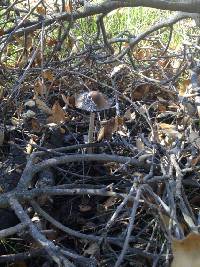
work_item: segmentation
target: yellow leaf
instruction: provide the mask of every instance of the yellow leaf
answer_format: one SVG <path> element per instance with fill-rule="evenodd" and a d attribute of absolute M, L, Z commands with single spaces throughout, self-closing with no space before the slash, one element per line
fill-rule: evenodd
<path fill-rule="evenodd" d="M 58 124 L 64 122 L 66 119 L 65 115 L 66 115 L 62 108 L 61 107 L 58 101 L 56 101 L 53 106 L 52 109 L 52 117 L 51 115 L 48 119 L 48 123 L 54 123 Z"/>
<path fill-rule="evenodd" d="M 174 258 L 171 267 L 200 267 L 200 252 L 199 254 L 200 248 L 200 235 L 195 233 L 190 233 L 185 239 L 181 240 L 176 240 L 176 239 L 172 241 L 172 247 Z"/>

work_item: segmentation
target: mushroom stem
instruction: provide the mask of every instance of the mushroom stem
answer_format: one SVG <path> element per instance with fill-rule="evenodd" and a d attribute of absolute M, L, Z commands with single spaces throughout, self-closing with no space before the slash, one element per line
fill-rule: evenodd
<path fill-rule="evenodd" d="M 94 140 L 94 127 L 95 113 L 91 112 L 90 115 L 89 129 L 88 132 L 88 143 L 92 143 Z M 88 152 L 92 152 L 92 148 L 90 148 L 89 147 Z"/>

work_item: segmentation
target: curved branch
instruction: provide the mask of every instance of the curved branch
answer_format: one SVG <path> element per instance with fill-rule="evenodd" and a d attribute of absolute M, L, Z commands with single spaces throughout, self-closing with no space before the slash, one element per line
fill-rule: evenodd
<path fill-rule="evenodd" d="M 110 12 L 116 9 L 124 7 L 147 7 L 165 10 L 176 11 L 189 12 L 187 16 L 192 16 L 192 14 L 189 15 L 189 13 L 200 13 L 200 0 L 192 1 L 186 1 L 182 0 L 182 2 L 178 1 L 174 2 L 160 0 L 155 0 L 151 1 L 147 0 L 113 1 L 108 1 L 106 0 L 100 4 L 98 3 L 93 5 L 87 6 L 87 8 L 69 13 L 65 12 L 54 14 L 54 16 L 40 21 L 32 21 L 24 24 L 19 27 L 20 29 L 16 30 L 12 35 L 22 36 L 25 33 L 29 33 L 41 28 L 42 25 L 47 26 L 51 25 L 56 22 L 62 21 L 66 21 L 70 22 L 73 16 L 73 22 L 81 18 L 85 18 L 91 16 L 102 14 L 106 15 Z M 2 34 L 2 38 L 6 37 L 13 32 L 13 28 L 7 30 L 3 36 Z"/>

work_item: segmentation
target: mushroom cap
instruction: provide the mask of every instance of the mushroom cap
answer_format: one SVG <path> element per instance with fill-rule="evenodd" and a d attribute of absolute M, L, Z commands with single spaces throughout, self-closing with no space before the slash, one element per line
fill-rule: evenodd
<path fill-rule="evenodd" d="M 77 108 L 88 111 L 93 112 L 105 110 L 110 108 L 113 101 L 111 100 L 113 99 L 108 99 L 105 95 L 98 91 L 91 91 L 89 92 L 85 92 L 81 94 L 76 98 L 76 102 L 75 104 Z"/>

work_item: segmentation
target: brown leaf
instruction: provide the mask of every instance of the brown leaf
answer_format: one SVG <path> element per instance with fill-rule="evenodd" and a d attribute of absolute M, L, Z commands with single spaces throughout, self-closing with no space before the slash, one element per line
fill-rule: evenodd
<path fill-rule="evenodd" d="M 196 166 L 200 161 L 200 155 L 196 156 L 198 157 L 193 158 L 191 162 L 192 166 Z"/>
<path fill-rule="evenodd" d="M 105 121 L 107 122 L 103 122 L 103 124 L 98 134 L 98 138 L 97 139 L 98 141 L 102 141 L 103 139 L 107 139 L 107 140 L 111 138 L 113 133 L 114 133 L 120 129 L 123 125 L 124 121 L 122 117 L 117 116 L 114 118 L 110 118 L 112 119 Z"/>
<path fill-rule="evenodd" d="M 162 139 L 161 135 L 163 134 L 167 136 L 170 140 L 170 142 L 172 142 L 177 138 L 179 138 L 179 140 L 182 136 L 182 134 L 177 130 L 175 125 L 164 123 L 160 123 L 159 125 L 160 131 L 159 131 L 161 139 Z"/>
<path fill-rule="evenodd" d="M 116 118 L 111 118 L 110 120 L 106 121 L 102 128 L 100 130 L 98 134 L 98 138 L 97 139 L 98 141 L 102 141 L 104 139 L 110 139 L 116 128 L 115 119 Z"/>
<path fill-rule="evenodd" d="M 47 41 L 48 46 L 53 46 L 57 44 L 57 40 L 52 38 L 49 38 Z"/>
<path fill-rule="evenodd" d="M 37 119 L 33 118 L 31 120 L 31 127 L 34 132 L 39 133 L 41 132 L 42 128 L 40 124 Z"/>
<path fill-rule="evenodd" d="M 45 10 L 44 6 L 38 6 L 36 9 L 37 13 L 41 15 L 45 15 L 46 13 L 46 8 Z"/>
<path fill-rule="evenodd" d="M 200 246 L 200 235 L 195 233 L 190 233 L 185 239 L 181 240 L 176 240 L 176 239 L 172 241 L 172 247 L 174 258 L 171 267 L 199 267 L 200 265 L 200 252 L 199 254 Z"/>
<path fill-rule="evenodd" d="M 0 36 L 4 35 L 4 31 L 1 27 L 0 30 Z"/>
<path fill-rule="evenodd" d="M 58 101 L 56 101 L 53 106 L 52 109 L 52 117 L 51 115 L 48 119 L 48 123 L 54 123 L 58 124 L 64 122 L 66 119 L 64 110 L 62 109 Z"/>
<path fill-rule="evenodd" d="M 72 1 L 70 0 L 68 0 L 66 4 L 65 5 L 65 9 L 64 9 L 67 13 L 71 13 L 73 10 Z"/>
<path fill-rule="evenodd" d="M 34 63 L 34 64 L 38 64 L 36 65 L 41 66 L 42 60 L 42 56 L 43 56 L 41 52 L 39 50 L 35 58 Z"/>
<path fill-rule="evenodd" d="M 37 107 L 45 113 L 49 115 L 53 114 L 52 113 L 52 110 L 41 100 L 35 96 L 34 99 Z"/>
<path fill-rule="evenodd" d="M 53 70 L 47 69 L 43 71 L 43 77 L 48 80 L 51 81 L 55 80 L 54 79 L 54 76 L 52 71 Z"/>
<path fill-rule="evenodd" d="M 178 87 L 179 95 L 182 96 L 185 94 L 187 88 L 191 82 L 191 80 L 190 79 L 186 79 L 184 80 L 183 80 L 180 82 L 179 83 L 177 87 Z"/>
<path fill-rule="evenodd" d="M 137 86 L 134 90 L 131 95 L 132 100 L 136 101 L 140 101 L 141 100 L 149 93 L 150 87 L 152 85 L 148 84 L 141 84 Z"/>
<path fill-rule="evenodd" d="M 135 121 L 136 116 L 135 112 L 131 112 L 131 109 L 127 109 L 125 113 L 124 114 L 124 119 L 129 120 L 127 121 L 132 122 L 134 119 Z"/>
<path fill-rule="evenodd" d="M 63 100 L 67 107 L 70 106 L 68 107 L 75 108 L 75 97 L 73 96 L 67 96 L 67 97 L 63 94 L 61 95 Z"/>
<path fill-rule="evenodd" d="M 159 102 L 158 105 L 158 111 L 161 112 L 166 112 L 167 108 L 168 107 L 164 104 Z"/>
<path fill-rule="evenodd" d="M 34 90 L 36 95 L 44 96 L 45 95 L 47 91 L 46 87 L 42 82 L 40 78 L 37 78 L 34 85 Z"/>

